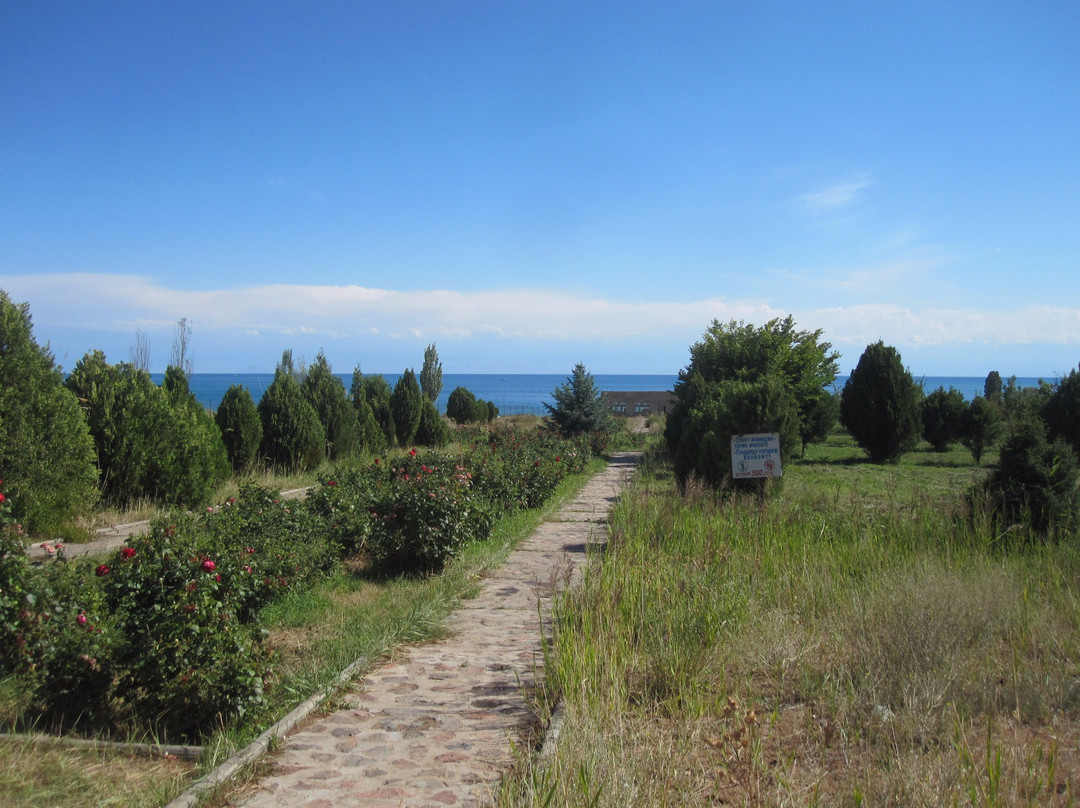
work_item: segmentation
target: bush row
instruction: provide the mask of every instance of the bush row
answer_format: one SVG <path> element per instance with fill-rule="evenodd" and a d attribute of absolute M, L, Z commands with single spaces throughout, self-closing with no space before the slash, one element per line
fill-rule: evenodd
<path fill-rule="evenodd" d="M 103 563 L 70 560 L 35 570 L 28 563 L 13 525 L 0 526 L 0 672 L 15 672 L 24 677 L 38 716 L 48 725 L 97 730 L 142 729 L 175 739 L 193 739 L 222 724 L 261 708 L 274 677 L 259 620 L 262 607 L 286 591 L 304 587 L 330 573 L 343 558 L 360 556 L 374 575 L 437 571 L 467 543 L 488 538 L 498 513 L 540 505 L 568 474 L 583 470 L 589 458 L 587 441 L 561 441 L 551 435 L 501 429 L 466 433 L 465 448 L 456 454 L 412 450 L 406 455 L 344 470 L 322 480 L 304 500 L 282 501 L 268 490 L 244 485 L 238 497 L 197 515 L 176 512 L 154 522 L 148 534 L 133 539 Z"/>

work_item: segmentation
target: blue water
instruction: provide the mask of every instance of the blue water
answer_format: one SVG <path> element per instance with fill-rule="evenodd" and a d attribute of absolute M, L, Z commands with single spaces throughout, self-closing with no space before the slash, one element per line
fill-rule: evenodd
<path fill-rule="evenodd" d="M 566 374 L 444 374 L 442 391 L 437 404 L 441 412 L 445 412 L 446 402 L 451 390 L 463 385 L 478 398 L 494 402 L 502 414 L 546 414 L 543 403 L 553 403 L 551 392 L 566 381 Z M 256 403 L 273 380 L 274 373 L 212 374 L 195 373 L 190 378 L 190 386 L 197 399 L 208 409 L 216 409 L 227 389 L 234 384 L 246 385 Z M 606 391 L 661 391 L 673 389 L 677 375 L 662 375 L 593 374 L 598 389 Z M 924 377 L 920 379 L 927 394 L 940 387 L 959 389 L 968 400 L 983 393 L 985 376 L 975 377 Z M 1025 377 L 1016 379 L 1019 387 L 1038 386 L 1039 378 Z M 400 374 L 381 374 L 392 387 Z M 351 384 L 351 374 L 338 374 L 348 390 Z M 841 390 L 848 377 L 840 376 L 835 383 L 836 389 Z M 164 374 L 153 374 L 154 380 L 160 384 Z"/>

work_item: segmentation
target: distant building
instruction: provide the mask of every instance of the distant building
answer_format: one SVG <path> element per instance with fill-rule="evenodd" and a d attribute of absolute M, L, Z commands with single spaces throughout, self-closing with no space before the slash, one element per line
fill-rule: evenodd
<path fill-rule="evenodd" d="M 649 416 L 655 414 L 666 414 L 675 404 L 675 396 L 673 392 L 667 391 L 642 391 L 638 392 L 612 391 L 602 391 L 601 395 L 611 414 L 617 417 Z"/>

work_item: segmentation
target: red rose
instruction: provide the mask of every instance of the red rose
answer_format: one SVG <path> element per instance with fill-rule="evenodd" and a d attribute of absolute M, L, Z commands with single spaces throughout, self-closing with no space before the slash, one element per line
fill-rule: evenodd
<path fill-rule="evenodd" d="M 5 501 L 5 497 L 2 492 L 1 494 L 0 492 L 0 502 L 4 502 Z"/>
<path fill-rule="evenodd" d="M 136 554 L 136 550 L 131 547 L 125 547 L 121 549 L 120 554 L 123 558 L 128 559 L 133 558 Z"/>
<path fill-rule="evenodd" d="M 414 448 L 410 450 L 409 455 L 412 456 L 416 456 L 417 452 L 415 448 Z"/>
<path fill-rule="evenodd" d="M 98 577 L 102 577 L 109 574 L 111 570 L 107 565 L 103 564 L 96 566 L 95 573 Z"/>
<path fill-rule="evenodd" d="M 203 561 L 201 566 L 204 571 L 208 573 L 214 571 L 215 567 L 216 567 L 215 562 L 209 559 Z"/>
<path fill-rule="evenodd" d="M 85 613 L 81 612 L 76 618 L 76 622 L 80 625 L 85 625 L 87 622 L 87 617 Z"/>

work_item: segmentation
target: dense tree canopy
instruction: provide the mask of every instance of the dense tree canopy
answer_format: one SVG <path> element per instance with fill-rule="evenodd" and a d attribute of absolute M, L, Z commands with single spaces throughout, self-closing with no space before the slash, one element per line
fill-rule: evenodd
<path fill-rule="evenodd" d="M 730 480 L 730 436 L 751 433 L 780 433 L 782 459 L 790 456 L 798 445 L 821 437 L 821 423 L 829 418 L 830 387 L 837 375 L 837 356 L 830 343 L 821 341 L 822 332 L 798 330 L 791 316 L 773 320 L 760 327 L 740 322 L 714 320 L 701 341 L 690 347 L 691 362 L 680 374 L 675 390 L 677 402 L 669 416 L 665 433 L 680 483 L 693 474 L 718 487 Z"/>
<path fill-rule="evenodd" d="M 855 440 L 867 453 L 872 461 L 878 463 L 894 461 L 915 446 L 920 435 L 920 405 L 923 390 L 903 365 L 899 352 L 893 347 L 879 341 L 867 347 L 845 385 L 841 399 L 841 422 Z"/>
<path fill-rule="evenodd" d="M 96 500 L 98 473 L 95 463 L 94 444 L 76 398 L 63 384 L 61 372 L 48 349 L 38 345 L 32 334 L 32 323 L 28 304 L 14 304 L 4 291 L 0 289 L 0 477 L 16 517 L 30 530 L 46 529 L 71 520 Z"/>
<path fill-rule="evenodd" d="M 333 372 L 324 352 L 320 350 L 313 364 L 306 370 L 301 385 L 302 393 L 315 410 L 324 429 L 325 441 L 325 454 L 328 459 L 335 460 L 350 456 L 359 449 L 361 437 L 356 408 L 350 403 L 344 384 Z"/>
<path fill-rule="evenodd" d="M 951 386 L 947 391 L 943 386 L 924 397 L 921 405 L 920 416 L 922 427 L 922 437 L 938 452 L 946 451 L 949 445 L 962 437 L 963 431 L 963 415 L 967 408 L 967 404 L 962 393 Z"/>
<path fill-rule="evenodd" d="M 286 351 L 275 373 L 275 378 L 263 395 L 258 405 L 258 410 L 263 429 L 263 439 L 260 453 L 269 463 L 288 469 L 308 469 L 316 467 L 325 458 L 325 431 L 314 408 L 303 394 L 293 368 L 291 352 Z"/>
<path fill-rule="evenodd" d="M 412 443 L 418 430 L 422 413 L 422 405 L 423 395 L 412 369 L 408 368 L 402 373 L 394 387 L 390 397 L 390 405 L 397 439 L 399 446 L 406 447 Z"/>

